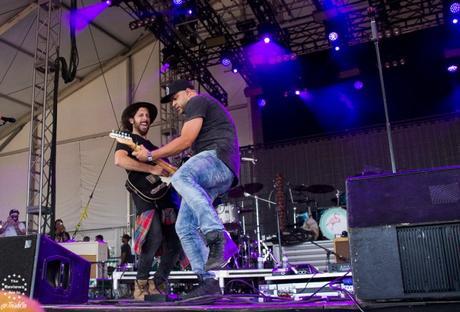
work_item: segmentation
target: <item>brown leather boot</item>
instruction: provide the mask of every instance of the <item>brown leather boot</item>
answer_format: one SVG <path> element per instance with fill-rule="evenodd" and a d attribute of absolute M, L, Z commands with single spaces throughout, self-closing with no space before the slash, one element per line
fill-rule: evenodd
<path fill-rule="evenodd" d="M 133 296 L 135 300 L 144 300 L 144 298 L 146 295 L 150 295 L 149 289 L 149 285 L 148 280 L 135 280 L 135 287 L 134 291 Z"/>
<path fill-rule="evenodd" d="M 148 282 L 148 290 L 150 295 L 155 295 L 160 294 L 159 290 L 157 289 L 153 279 L 149 279 Z"/>

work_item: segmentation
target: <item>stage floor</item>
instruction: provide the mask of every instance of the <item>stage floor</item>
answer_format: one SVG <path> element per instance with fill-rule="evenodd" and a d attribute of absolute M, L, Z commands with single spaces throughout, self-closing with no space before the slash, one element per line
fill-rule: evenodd
<path fill-rule="evenodd" d="M 131 300 L 110 300 L 92 301 L 86 304 L 78 305 L 47 305 L 43 306 L 46 311 L 311 311 L 332 311 L 336 312 L 343 311 L 367 311 L 390 312 L 447 312 L 460 311 L 460 301 L 414 302 L 384 303 L 360 303 L 360 308 L 351 300 L 323 300 L 312 302 L 303 302 L 284 300 L 279 299 L 273 302 L 258 303 L 256 298 L 248 296 L 237 296 L 225 295 L 218 297 L 203 297 L 196 299 L 192 299 L 170 303 L 148 302 L 142 302 Z"/>

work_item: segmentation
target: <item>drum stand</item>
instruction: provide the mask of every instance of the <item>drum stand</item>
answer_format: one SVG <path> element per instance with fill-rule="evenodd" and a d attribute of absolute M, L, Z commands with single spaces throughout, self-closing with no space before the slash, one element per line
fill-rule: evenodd
<path fill-rule="evenodd" d="M 295 230 L 297 227 L 297 215 L 296 211 L 297 209 L 293 199 L 292 191 L 290 186 L 288 186 L 289 193 L 291 202 L 293 206 L 293 226 Z"/>
<path fill-rule="evenodd" d="M 262 257 L 261 247 L 262 241 L 261 243 L 260 229 L 259 208 L 259 200 L 266 202 L 270 204 L 276 205 L 276 203 L 272 201 L 262 198 L 258 197 L 257 195 L 253 195 L 246 192 L 244 194 L 245 197 L 251 197 L 255 199 L 256 213 L 256 229 L 257 239 L 258 257 Z M 277 214 L 276 212 L 277 225 L 278 235 L 278 240 L 280 256 L 280 258 L 278 261 L 272 254 L 272 257 L 277 267 L 281 263 L 282 255 L 281 237 L 278 212 Z M 264 263 L 266 260 L 266 258 L 263 258 Z"/>

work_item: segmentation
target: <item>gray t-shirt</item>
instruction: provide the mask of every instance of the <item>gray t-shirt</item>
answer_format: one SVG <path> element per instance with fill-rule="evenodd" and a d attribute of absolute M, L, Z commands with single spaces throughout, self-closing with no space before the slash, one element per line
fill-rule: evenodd
<path fill-rule="evenodd" d="M 203 124 L 199 134 L 192 146 L 192 150 L 196 154 L 206 150 L 216 150 L 217 155 L 231 170 L 235 177 L 233 185 L 236 185 L 238 181 L 240 168 L 240 158 L 239 147 L 236 130 L 233 120 L 229 112 L 225 109 L 223 105 L 213 98 L 205 95 L 197 95 L 190 99 L 184 109 L 185 121 L 188 121 L 198 117 L 203 117 Z"/>

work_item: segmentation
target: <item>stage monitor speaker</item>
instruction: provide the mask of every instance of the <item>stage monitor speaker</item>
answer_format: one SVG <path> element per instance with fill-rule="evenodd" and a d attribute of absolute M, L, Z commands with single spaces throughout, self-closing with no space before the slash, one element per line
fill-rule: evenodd
<path fill-rule="evenodd" d="M 75 304 L 87 302 L 88 298 L 90 266 L 89 262 L 56 243 L 44 235 L 28 235 L 0 238 L 0 250 L 2 250 L 2 257 L 0 257 L 0 289 L 6 291 L 14 291 L 30 297 L 33 292 L 33 297 L 43 304 L 52 304 L 71 303 Z"/>
<path fill-rule="evenodd" d="M 460 166 L 401 173 L 351 178 L 347 180 L 347 200 L 349 233 L 354 286 L 354 290 L 358 299 L 365 301 L 433 300 L 449 298 L 460 298 Z"/>

